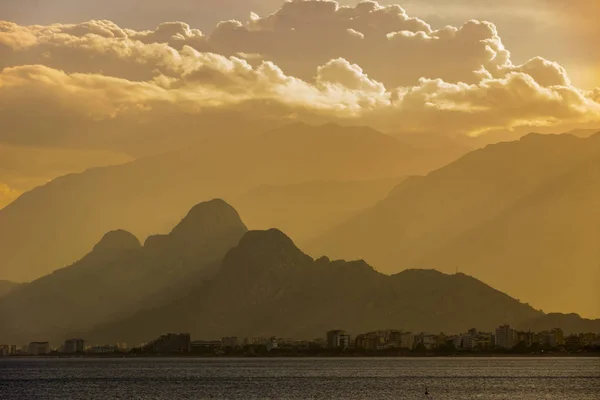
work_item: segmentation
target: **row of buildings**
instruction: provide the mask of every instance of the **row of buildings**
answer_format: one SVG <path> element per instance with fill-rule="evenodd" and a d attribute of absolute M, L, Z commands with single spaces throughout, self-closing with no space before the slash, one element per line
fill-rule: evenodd
<path fill-rule="evenodd" d="M 70 339 L 65 341 L 63 345 L 56 347 L 51 346 L 50 342 L 31 342 L 22 346 L 12 345 L 0 345 L 0 356 L 26 355 L 35 356 L 45 355 L 53 353 L 68 354 L 74 355 L 77 354 L 96 354 L 120 352 L 124 352 L 129 350 L 125 343 L 118 343 L 114 345 L 96 346 L 90 346 L 84 339 Z"/>
<path fill-rule="evenodd" d="M 353 349 L 372 352 L 396 349 L 430 351 L 438 350 L 485 351 L 540 348 L 564 348 L 568 349 L 593 348 L 600 348 L 600 334 L 592 333 L 584 333 L 565 336 L 562 330 L 558 328 L 542 332 L 518 331 L 507 325 L 501 325 L 493 332 L 482 332 L 475 329 L 456 335 L 414 333 L 397 330 L 384 330 L 362 333 L 353 338 L 349 333 L 343 330 L 328 331 L 324 339 L 319 338 L 311 341 L 301 341 L 272 337 L 256 337 L 250 338 L 224 337 L 219 340 L 192 340 L 191 335 L 187 333 L 171 333 L 165 334 L 150 342 L 142 344 L 130 350 L 125 343 L 100 346 L 90 346 L 84 339 L 68 339 L 62 345 L 53 349 L 49 342 L 33 342 L 20 347 L 12 345 L 0 345 L 0 356 L 25 355 L 44 355 L 56 352 L 62 354 L 104 354 L 125 353 L 131 351 L 152 354 L 176 354 L 180 353 L 217 354 L 248 349 L 258 349 L 269 352 L 276 349 L 297 351 L 320 350 L 338 350 Z"/>
<path fill-rule="evenodd" d="M 398 330 L 387 330 L 370 332 L 357 335 L 353 341 L 348 331 L 340 330 L 334 330 L 327 333 L 327 348 L 332 349 L 357 349 L 371 351 L 380 351 L 388 349 L 428 350 L 447 349 L 478 351 L 489 351 L 499 349 L 511 350 L 518 347 L 529 348 L 536 346 L 543 348 L 561 348 L 600 347 L 600 334 L 592 333 L 582 333 L 565 336 L 562 330 L 558 328 L 542 332 L 528 332 L 515 330 L 508 325 L 501 325 L 493 332 L 483 332 L 473 329 L 457 335 L 433 334 L 421 333 L 415 334 Z"/>

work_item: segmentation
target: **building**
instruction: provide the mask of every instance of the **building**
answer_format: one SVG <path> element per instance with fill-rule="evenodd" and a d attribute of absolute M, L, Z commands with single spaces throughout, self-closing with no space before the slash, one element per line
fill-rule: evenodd
<path fill-rule="evenodd" d="M 562 329 L 556 327 L 554 330 L 541 332 L 539 334 L 539 344 L 543 346 L 554 348 L 565 345 L 564 335 Z"/>
<path fill-rule="evenodd" d="M 143 350 L 161 354 L 178 353 L 186 353 L 191 351 L 191 338 L 189 333 L 168 333 L 151 342 L 143 347 Z"/>
<path fill-rule="evenodd" d="M 35 356 L 49 354 L 51 350 L 49 342 L 31 342 L 28 346 L 28 353 Z"/>
<path fill-rule="evenodd" d="M 535 344 L 539 344 L 539 338 L 538 334 L 534 332 L 529 331 L 527 332 L 517 332 L 516 335 L 516 344 L 523 344 L 528 347 L 530 347 Z"/>
<path fill-rule="evenodd" d="M 421 333 L 414 337 L 414 342 L 413 346 L 416 348 L 422 346 L 428 350 L 433 350 L 437 348 L 439 344 L 438 339 L 438 335 L 429 334 L 425 333 Z"/>
<path fill-rule="evenodd" d="M 600 336 L 594 333 L 582 333 L 578 336 L 580 336 L 581 344 L 584 346 L 598 346 L 600 343 Z"/>
<path fill-rule="evenodd" d="M 64 344 L 64 348 L 63 352 L 69 354 L 83 353 L 84 352 L 86 348 L 86 344 L 85 340 L 81 339 L 68 339 L 70 340 L 66 340 Z"/>
<path fill-rule="evenodd" d="M 279 346 L 277 339 L 274 337 L 267 341 L 266 345 L 266 349 L 269 353 L 270 352 L 273 350 L 278 348 Z"/>
<path fill-rule="evenodd" d="M 346 349 L 350 347 L 350 343 L 351 337 L 346 331 L 342 330 L 335 330 L 327 332 L 327 347 L 330 349 Z"/>
<path fill-rule="evenodd" d="M 560 328 L 556 328 L 551 331 L 551 332 L 555 337 L 556 342 L 557 346 L 562 346 L 565 344 L 564 333 L 562 329 Z"/>
<path fill-rule="evenodd" d="M 496 333 L 495 346 L 506 349 L 512 349 L 516 344 L 516 331 L 508 325 L 502 325 L 496 329 Z"/>
<path fill-rule="evenodd" d="M 0 357 L 5 357 L 14 354 L 12 351 L 12 347 L 9 345 L 0 345 Z"/>
<path fill-rule="evenodd" d="M 240 339 L 237 337 L 223 337 L 221 340 L 221 347 L 223 348 L 230 349 L 240 347 L 241 343 Z"/>
<path fill-rule="evenodd" d="M 400 336 L 400 347 L 404 349 L 413 349 L 415 344 L 415 339 L 414 335 L 410 332 L 402 332 Z"/>
<path fill-rule="evenodd" d="M 363 350 L 374 351 L 378 350 L 382 347 L 383 343 L 380 337 L 373 333 L 368 333 L 364 334 L 361 334 L 356 337 L 355 344 L 355 348 Z"/>
<path fill-rule="evenodd" d="M 452 342 L 453 342 L 453 346 L 457 349 L 466 350 L 470 350 L 472 347 L 472 342 L 473 336 L 468 333 L 464 333 L 466 334 L 462 334 L 454 336 Z"/>
<path fill-rule="evenodd" d="M 583 347 L 582 341 L 582 337 L 579 335 L 572 334 L 564 338 L 565 347 L 569 349 L 578 349 L 582 347 Z"/>
<path fill-rule="evenodd" d="M 495 337 L 492 333 L 484 332 L 477 332 L 476 336 L 471 336 L 471 350 L 492 350 L 495 346 Z"/>

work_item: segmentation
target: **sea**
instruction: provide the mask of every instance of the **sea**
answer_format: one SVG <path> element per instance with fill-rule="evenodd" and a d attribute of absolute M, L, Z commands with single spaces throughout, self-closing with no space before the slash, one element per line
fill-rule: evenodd
<path fill-rule="evenodd" d="M 0 399 L 83 399 L 87 400 L 126 399 L 331 399 L 431 399 L 442 400 L 471 399 L 510 400 L 519 399 L 536 400 L 543 399 L 600 400 L 600 358 L 523 358 L 292 358 L 242 358 L 238 359 L 216 358 L 94 359 L 90 358 L 68 359 L 0 359 Z"/>

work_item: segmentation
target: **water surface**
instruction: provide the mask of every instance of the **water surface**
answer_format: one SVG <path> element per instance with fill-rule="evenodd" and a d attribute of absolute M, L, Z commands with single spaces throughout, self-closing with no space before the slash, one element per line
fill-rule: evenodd
<path fill-rule="evenodd" d="M 427 386 L 431 398 L 439 400 L 472 399 L 545 399 L 600 400 L 600 358 L 461 358 L 275 359 L 88 359 L 0 359 L 0 399 L 170 399 L 427 399 L 424 393 Z"/>

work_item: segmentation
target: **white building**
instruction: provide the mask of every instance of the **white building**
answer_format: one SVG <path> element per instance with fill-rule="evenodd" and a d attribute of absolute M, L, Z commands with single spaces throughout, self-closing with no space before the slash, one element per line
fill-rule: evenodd
<path fill-rule="evenodd" d="M 496 329 L 496 337 L 495 342 L 497 347 L 500 347 L 506 349 L 512 349 L 516 344 L 516 331 L 508 325 L 502 325 Z"/>

